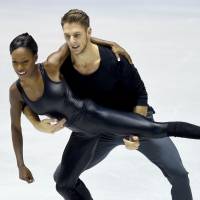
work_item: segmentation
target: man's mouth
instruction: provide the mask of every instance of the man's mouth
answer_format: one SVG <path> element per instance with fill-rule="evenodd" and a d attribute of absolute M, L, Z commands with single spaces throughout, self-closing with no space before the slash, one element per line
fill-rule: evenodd
<path fill-rule="evenodd" d="M 80 47 L 78 45 L 74 45 L 73 47 L 72 45 L 72 49 L 78 49 Z"/>

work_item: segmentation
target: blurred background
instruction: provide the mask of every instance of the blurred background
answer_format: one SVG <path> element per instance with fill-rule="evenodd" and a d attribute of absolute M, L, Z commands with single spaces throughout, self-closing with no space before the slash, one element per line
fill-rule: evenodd
<path fill-rule="evenodd" d="M 57 49 L 64 41 L 60 23 L 60 19 L 64 13 L 73 8 L 78 8 L 87 12 L 90 17 L 93 36 L 116 42 L 125 48 L 130 54 L 145 83 L 149 96 L 149 102 L 156 110 L 155 120 L 159 121 L 178 120 L 191 122 L 200 125 L 200 81 L 199 77 L 200 71 L 200 42 L 199 38 L 200 32 L 200 0 L 126 0 L 122 1 L 116 0 L 98 0 L 94 1 L 90 0 L 60 0 L 56 1 L 50 0 L 26 0 L 6 1 L 0 0 L 0 24 L 1 28 L 0 47 L 0 72 L 1 76 L 0 83 L 0 90 L 1 94 L 0 101 L 1 120 L 0 141 L 0 199 L 7 200 L 16 199 L 27 200 L 57 200 L 62 199 L 56 192 L 52 175 L 61 158 L 63 150 L 69 138 L 70 130 L 65 129 L 54 135 L 49 135 L 36 131 L 26 119 L 22 116 L 22 124 L 24 140 L 24 157 L 26 165 L 30 168 L 36 181 L 30 185 L 18 179 L 18 172 L 11 140 L 8 91 L 10 86 L 17 78 L 12 67 L 9 52 L 9 44 L 14 37 L 24 32 L 31 33 L 39 44 L 39 62 L 43 62 L 49 54 Z M 95 200 L 119 200 L 123 199 L 146 200 L 170 200 L 170 185 L 159 169 L 137 151 L 128 151 L 122 145 L 113 150 L 105 160 L 93 168 L 83 173 L 81 177 L 89 188 Z M 200 141 L 173 138 L 182 158 L 185 167 L 189 173 L 194 199 L 199 199 L 200 176 L 199 172 L 200 162 L 199 154 L 200 150 Z"/>

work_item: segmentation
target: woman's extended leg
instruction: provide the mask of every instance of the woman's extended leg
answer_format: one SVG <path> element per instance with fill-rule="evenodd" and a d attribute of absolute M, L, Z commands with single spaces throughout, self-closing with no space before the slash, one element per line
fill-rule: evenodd
<path fill-rule="evenodd" d="M 85 106 L 85 112 L 80 119 L 75 122 L 74 126 L 85 132 L 93 134 L 100 134 L 105 132 L 121 136 L 129 135 L 134 132 L 140 137 L 149 138 L 159 138 L 171 136 L 174 136 L 187 138 L 200 139 L 200 127 L 188 123 L 182 122 L 167 122 L 163 123 L 153 122 L 142 116 L 134 113 L 124 112 L 114 110 L 105 108 L 97 105 L 90 101 L 86 101 Z"/>

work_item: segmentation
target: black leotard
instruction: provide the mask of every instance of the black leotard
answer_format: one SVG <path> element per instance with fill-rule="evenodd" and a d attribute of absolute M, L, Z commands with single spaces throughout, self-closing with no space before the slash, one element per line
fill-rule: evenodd
<path fill-rule="evenodd" d="M 42 95 L 38 100 L 34 101 L 30 100 L 27 96 L 22 87 L 19 80 L 17 82 L 17 87 L 20 92 L 22 97 L 23 97 L 25 103 L 30 106 L 31 109 L 36 113 L 40 115 L 47 115 L 53 118 L 61 119 L 62 118 L 66 118 L 67 120 L 67 125 L 71 124 L 73 120 L 79 116 L 84 102 L 72 97 L 71 91 L 65 81 L 56 82 L 50 79 L 44 69 L 43 64 L 39 64 L 38 66 L 43 80 L 44 86 L 44 90 Z"/>
<path fill-rule="evenodd" d="M 46 115 L 60 119 L 64 117 L 68 120 L 66 126 L 73 130 L 83 132 L 90 136 L 94 136 L 99 135 L 106 132 L 112 134 L 123 136 L 132 135 L 132 133 L 137 133 L 137 135 L 144 137 L 151 137 L 158 138 L 162 137 L 173 136 L 193 138 L 200 138 L 200 127 L 190 124 L 182 122 L 177 122 L 159 123 L 153 122 L 140 115 L 132 113 L 116 111 L 114 110 L 105 108 L 98 105 L 89 100 L 81 100 L 73 96 L 73 95 L 69 87 L 64 80 L 57 82 L 51 80 L 48 76 L 42 64 L 39 64 L 39 68 L 41 73 L 44 85 L 44 89 L 43 94 L 38 100 L 32 101 L 28 98 L 20 84 L 19 79 L 17 82 L 17 86 L 23 98 L 25 103 L 36 113 L 42 115 Z"/>

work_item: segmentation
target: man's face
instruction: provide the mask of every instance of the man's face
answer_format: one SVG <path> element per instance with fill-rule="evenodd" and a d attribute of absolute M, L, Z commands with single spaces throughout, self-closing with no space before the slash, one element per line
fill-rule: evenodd
<path fill-rule="evenodd" d="M 83 26 L 78 23 L 65 23 L 63 26 L 63 30 L 65 39 L 69 47 L 72 54 L 78 54 L 82 53 L 85 49 L 90 39 L 91 29 L 89 28 L 87 29 Z"/>

